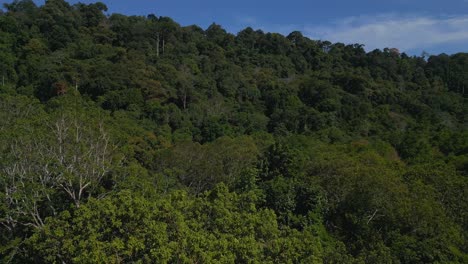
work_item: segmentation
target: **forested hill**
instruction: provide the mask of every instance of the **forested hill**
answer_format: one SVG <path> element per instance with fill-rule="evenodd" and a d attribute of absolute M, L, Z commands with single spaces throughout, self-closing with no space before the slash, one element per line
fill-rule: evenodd
<path fill-rule="evenodd" d="M 0 263 L 468 263 L 468 53 L 420 57 L 407 55 L 394 48 L 366 52 L 363 46 L 312 40 L 295 31 L 286 36 L 247 28 L 234 36 L 215 23 L 205 29 L 195 26 L 181 26 L 170 18 L 153 15 L 144 16 L 106 15 L 107 7 L 101 3 L 72 5 L 62 0 L 49 0 L 37 7 L 32 0 L 17 0 L 6 5 L 0 16 Z"/>

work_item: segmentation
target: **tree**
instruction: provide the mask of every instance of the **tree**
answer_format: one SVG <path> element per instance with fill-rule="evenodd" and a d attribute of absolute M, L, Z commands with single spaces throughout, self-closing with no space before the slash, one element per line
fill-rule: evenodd
<path fill-rule="evenodd" d="M 177 93 L 183 109 L 186 110 L 188 106 L 189 101 L 192 99 L 193 95 L 193 90 L 194 86 L 193 81 L 193 77 L 188 67 L 184 65 L 181 68 L 179 77 L 177 81 Z"/>
<path fill-rule="evenodd" d="M 31 226 L 35 228 L 42 228 L 46 217 L 57 213 L 68 206 L 65 201 L 69 201 L 77 207 L 86 199 L 101 192 L 103 178 L 107 176 L 115 163 L 112 156 L 114 149 L 103 123 L 99 121 L 78 117 L 76 113 L 67 112 L 55 115 L 52 119 L 42 120 L 42 124 L 37 128 L 24 126 L 18 128 L 30 132 L 33 136 L 18 136 L 10 138 L 6 144 L 6 154 L 0 167 L 3 176 L 1 181 L 6 211 L 2 223 L 12 229 L 18 225 Z"/>
<path fill-rule="evenodd" d="M 181 184 L 189 187 L 195 193 L 201 193 L 212 188 L 215 185 L 222 182 L 231 186 L 239 179 L 244 171 L 250 168 L 254 167 L 258 153 L 257 149 L 251 138 L 247 137 L 234 138 L 222 137 L 213 142 L 202 145 L 196 143 L 188 142 L 180 143 L 170 150 L 163 154 L 160 168 L 161 172 L 177 177 Z"/>
<path fill-rule="evenodd" d="M 65 0 L 48 0 L 40 9 L 38 20 L 38 27 L 47 39 L 52 50 L 56 50 L 65 47 L 69 43 L 75 40 L 77 36 L 77 20 L 76 20 L 71 7 Z"/>

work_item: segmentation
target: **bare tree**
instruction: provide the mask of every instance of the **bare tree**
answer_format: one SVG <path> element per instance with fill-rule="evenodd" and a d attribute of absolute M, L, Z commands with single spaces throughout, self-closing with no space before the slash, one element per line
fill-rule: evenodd
<path fill-rule="evenodd" d="M 5 159 L 0 164 L 0 186 L 2 186 L 4 205 L 7 209 L 5 215 L 0 217 L 0 223 L 10 229 L 19 224 L 40 228 L 44 223 L 44 217 L 55 214 L 57 210 L 56 206 L 61 204 L 53 200 L 57 197 L 67 197 L 78 208 L 83 200 L 95 193 L 103 179 L 110 171 L 112 164 L 112 153 L 114 149 L 104 128 L 102 123 L 88 123 L 83 120 L 63 114 L 47 126 L 50 132 L 45 135 L 15 140 L 6 150 L 7 154 Z"/>
<path fill-rule="evenodd" d="M 41 145 L 37 142 L 33 142 L 26 140 L 19 140 L 14 142 L 7 148 L 9 160 L 3 160 L 1 168 L 2 179 L 1 185 L 4 189 L 3 192 L 5 205 L 8 209 L 0 220 L 1 224 L 9 229 L 13 229 L 19 224 L 39 228 L 43 226 L 46 213 L 47 207 L 55 213 L 51 197 L 54 191 L 53 174 L 47 161 L 43 160 L 44 156 L 35 156 L 42 152 Z"/>
<path fill-rule="evenodd" d="M 91 196 L 91 190 L 97 187 L 104 177 L 110 170 L 111 158 L 111 149 L 109 143 L 109 138 L 103 127 L 103 123 L 99 123 L 97 129 L 93 130 L 89 130 L 78 119 L 68 120 L 64 115 L 54 123 L 52 129 L 56 144 L 52 144 L 48 150 L 48 154 L 53 158 L 57 172 L 55 181 L 58 185 L 71 199 L 77 207 L 86 194 Z"/>

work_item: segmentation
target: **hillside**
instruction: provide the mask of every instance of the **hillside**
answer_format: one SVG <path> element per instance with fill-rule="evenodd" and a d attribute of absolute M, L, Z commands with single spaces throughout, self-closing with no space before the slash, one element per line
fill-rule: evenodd
<path fill-rule="evenodd" d="M 102 3 L 72 5 L 63 0 L 48 0 L 42 7 L 29 0 L 15 0 L 0 11 L 0 198 L 0 262 L 5 263 L 468 263 L 468 75 L 468 53 L 434 55 L 427 57 L 410 56 L 391 48 L 366 52 L 363 46 L 312 40 L 295 31 L 286 36 L 247 28 L 233 36 L 216 23 L 205 29 L 196 26 L 182 26 L 168 17 L 149 16 L 104 15 L 108 8 Z"/>

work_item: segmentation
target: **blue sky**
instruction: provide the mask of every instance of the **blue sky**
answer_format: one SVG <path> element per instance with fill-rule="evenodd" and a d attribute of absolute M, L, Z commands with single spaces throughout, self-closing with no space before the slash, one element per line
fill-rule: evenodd
<path fill-rule="evenodd" d="M 284 34 L 297 30 L 309 37 L 315 39 L 329 40 L 333 42 L 356 43 L 363 43 L 368 51 L 377 48 L 394 47 L 411 54 L 419 55 L 424 51 L 434 54 L 444 53 L 468 52 L 468 0 L 390 0 L 386 1 L 378 0 L 323 0 L 319 1 L 293 0 L 286 1 L 266 0 L 238 0 L 234 1 L 210 0 L 167 0 L 163 1 L 153 0 L 113 0 L 100 0 L 108 5 L 110 13 L 119 13 L 135 15 L 145 15 L 153 13 L 159 16 L 170 16 L 182 25 L 196 24 L 204 28 L 213 22 L 220 24 L 230 32 L 235 33 L 248 26 L 270 32 L 278 32 Z M 39 5 L 45 1 L 36 1 Z M 80 1 L 87 3 L 95 1 Z M 0 1 L 3 3 L 12 1 Z M 73 3 L 79 1 L 69 1 Z"/>

